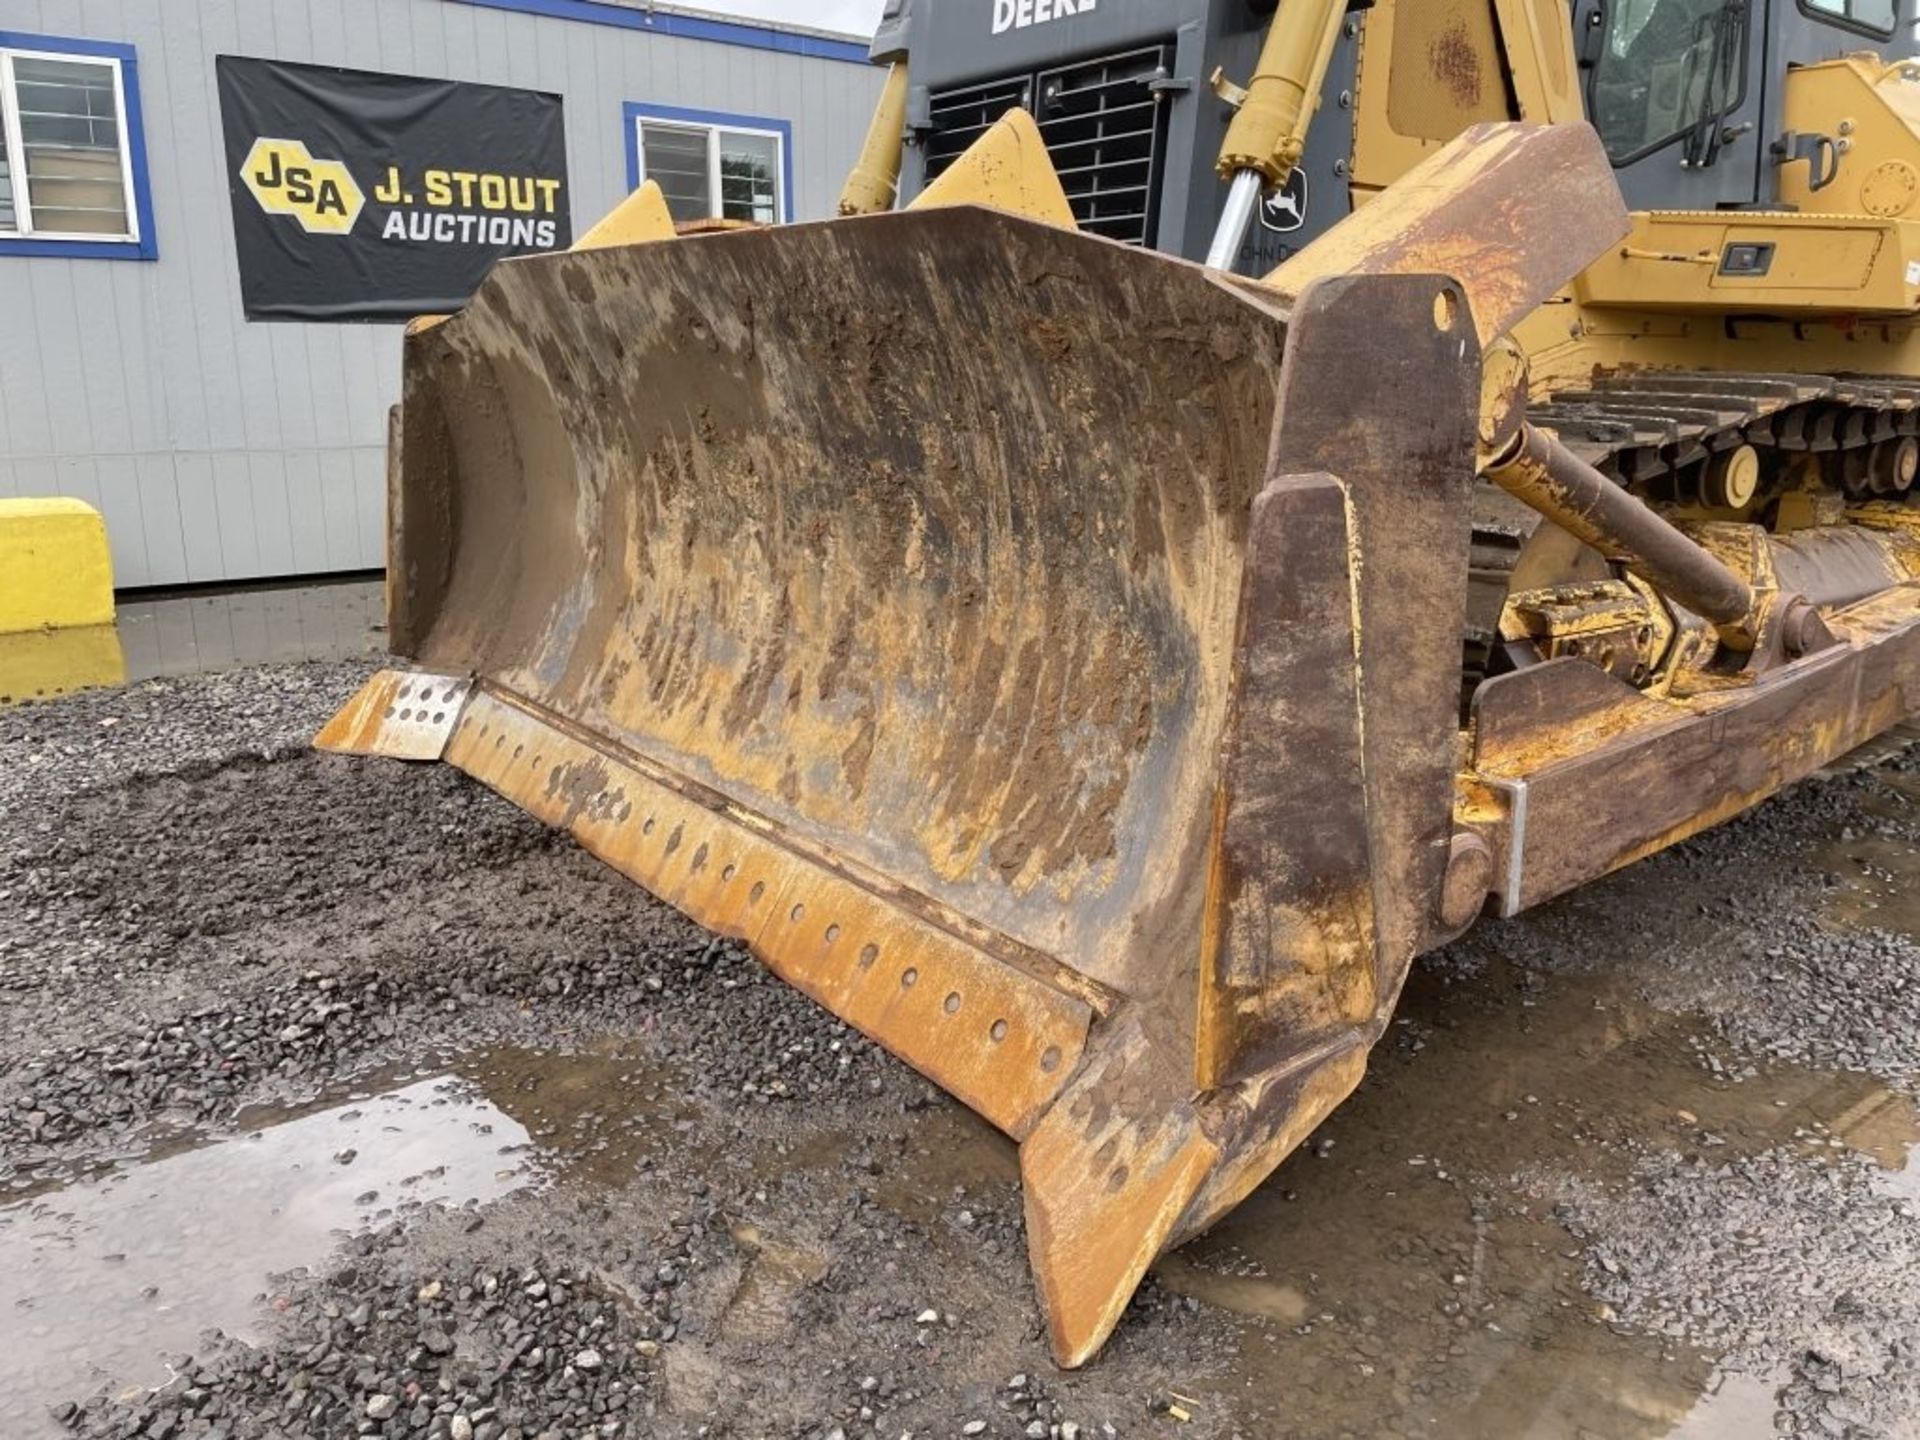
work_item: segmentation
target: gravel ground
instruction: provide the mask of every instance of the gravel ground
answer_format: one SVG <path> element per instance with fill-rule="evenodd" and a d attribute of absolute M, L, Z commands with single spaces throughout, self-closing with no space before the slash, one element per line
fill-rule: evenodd
<path fill-rule="evenodd" d="M 259 1334 L 209 1338 L 159 1391 L 67 1396 L 56 1418 L 90 1436 L 537 1436 L 1074 1437 L 1572 1433 L 1464 1417 L 1467 1363 L 1463 1304 L 1366 1336 L 1344 1364 L 1339 1415 L 1306 1419 L 1295 1386 L 1336 1394 L 1307 1363 L 1333 1316 L 1204 1303 L 1149 1281 L 1101 1363 L 1074 1377 L 1051 1369 L 1029 1285 L 1012 1151 L 907 1070 L 759 968 L 454 771 L 314 755 L 306 742 L 366 667 L 322 664 L 182 680 L 0 713 L 0 1190 L 28 1198 L 232 1125 L 246 1108 L 340 1093 L 343 1081 L 515 1048 L 553 1055 L 554 1076 L 616 1056 L 651 1075 L 644 1097 L 529 1081 L 520 1117 L 550 1157 L 550 1182 L 474 1209 L 401 1211 L 318 1271 L 276 1281 Z M 1664 1374 L 1688 1354 L 1777 1380 L 1779 1433 L 1864 1437 L 1920 1434 L 1920 1225 L 1910 1193 L 1831 1134 L 1746 1149 L 1621 1119 L 1598 1097 L 1565 1128 L 1606 1137 L 1593 1163 L 1512 1153 L 1525 1122 L 1459 1140 L 1454 1179 L 1474 1196 L 1431 1249 L 1467 1272 L 1487 1224 L 1552 1209 L 1573 1294 L 1608 1309 L 1610 1332 L 1567 1297 L 1523 1300 L 1572 1334 L 1626 1335 L 1633 1364 Z M 1743 820 L 1526 918 L 1487 926 L 1424 965 L 1430 992 L 1525 1013 L 1604 974 L 1657 1014 L 1685 1016 L 1698 1083 L 1724 1096 L 1800 1071 L 1864 1076 L 1904 1103 L 1920 1073 L 1920 990 L 1911 935 L 1834 921 L 1847 844 L 1920 855 L 1913 761 L 1806 786 Z M 1384 1087 L 1419 1086 L 1452 1026 L 1443 1006 L 1395 1031 L 1354 1114 Z M 1385 1396 L 1363 1378 L 1406 1356 L 1456 1379 Z M 1331 1166 L 1331 1143 L 1302 1154 L 1274 1183 L 1290 1199 Z M 1421 1410 L 1439 1395 L 1461 1415 Z"/>
<path fill-rule="evenodd" d="M 102 1398 L 63 1414 L 90 1434 L 453 1434 L 455 1415 L 500 1437 L 590 1434 L 630 1405 L 648 1417 L 638 1434 L 700 1433 L 721 1412 L 744 1434 L 824 1434 L 836 1415 L 901 1418 L 902 1428 L 964 1414 L 1052 1426 L 1093 1436 L 1112 1415 L 1136 1416 L 1173 1374 L 1202 1372 L 1225 1324 L 1149 1285 L 1137 1303 L 1133 1343 L 1072 1415 L 1055 1417 L 1037 1375 L 1048 1368 L 1038 1311 L 1025 1282 L 1019 1199 L 1010 1174 L 944 1197 L 918 1222 L 875 1201 L 904 1156 L 927 1155 L 927 1117 L 958 1123 L 939 1092 L 764 971 L 740 946 L 713 938 L 452 769 L 359 762 L 310 752 L 306 741 L 365 670 L 315 666 L 175 682 L 0 714 L 0 753 L 28 757 L 7 782 L 24 803 L 0 809 L 0 1182 L 23 1196 L 230 1123 L 244 1107 L 310 1096 L 345 1074 L 514 1045 L 560 1050 L 616 1034 L 674 1061 L 676 1100 L 694 1108 L 674 1163 L 645 1162 L 641 1185 L 566 1187 L 497 1203 L 481 1231 L 424 1222 L 359 1242 L 346 1269 L 281 1295 L 282 1330 L 265 1349 L 232 1346 L 175 1367 L 192 1381 L 122 1407 Z M 806 1368 L 767 1371 L 772 1336 L 733 1317 L 755 1271 L 777 1270 L 746 1214 L 778 1221 L 793 1294 L 817 1312 Z M 655 1363 L 685 1286 L 695 1290 L 711 1332 L 698 1356 L 664 1379 Z M 592 1111 L 546 1131 L 560 1161 L 584 1163 L 635 1119 Z M 596 1276 L 564 1305 L 524 1300 L 523 1274 L 580 1275 Z M 800 1107 L 810 1130 L 851 1143 L 820 1146 L 782 1183 Z M 580 1331 L 598 1317 L 610 1328 L 599 1374 L 580 1373 Z M 436 1324 L 481 1358 L 469 1377 L 421 1337 Z M 429 1268 L 452 1309 L 426 1317 L 393 1301 L 426 1285 Z M 403 1403 L 394 1415 L 349 1414 L 391 1392 Z M 500 1377 L 500 1355 L 525 1338 L 528 1350 Z M 339 1330 L 363 1302 L 379 1322 Z M 608 1249 L 608 1236 L 648 1236 L 649 1244 Z M 613 1320 L 608 1294 L 637 1311 Z M 507 1287 L 488 1297 L 483 1272 Z"/>
<path fill-rule="evenodd" d="M 1787 1433 L 1815 1435 L 1910 1435 L 1916 1433 L 1915 1406 L 1920 1397 L 1920 1223 L 1920 1205 L 1891 1190 L 1878 1166 L 1847 1153 L 1812 1158 L 1803 1150 L 1775 1150 L 1722 1162 L 1668 1153 L 1646 1158 L 1631 1187 L 1612 1195 L 1573 1185 L 1560 1206 L 1563 1217 L 1592 1243 L 1589 1283 L 1629 1324 L 1703 1344 L 1758 1372 L 1790 1371 L 1779 1397 Z"/>
<path fill-rule="evenodd" d="M 1832 903 L 1850 871 L 1876 876 L 1897 913 L 1920 891 L 1920 751 L 1911 750 L 1873 768 L 1808 783 L 1737 821 L 1513 924 L 1482 930 L 1434 961 L 1472 972 L 1500 953 L 1540 984 L 1605 968 L 1654 1007 L 1704 1020 L 1697 1061 L 1714 1079 L 1745 1087 L 1782 1068 L 1872 1076 L 1885 1083 L 1868 1101 L 1903 1116 L 1901 1142 L 1911 1144 L 1915 1081 L 1920 1078 L 1920 945 L 1912 934 L 1843 921 Z M 1585 1284 L 1628 1326 L 1705 1348 L 1734 1370 L 1779 1378 L 1775 1424 L 1780 1434 L 1920 1437 L 1920 1178 L 1909 1155 L 1906 1173 L 1891 1175 L 1825 1125 L 1794 1129 L 1791 1145 L 1728 1158 L 1723 1140 L 1684 1115 L 1689 1141 L 1680 1149 L 1631 1135 L 1620 1146 L 1633 1160 L 1630 1179 L 1611 1186 L 1568 1172 L 1523 1171 L 1516 1187 L 1557 1201 L 1556 1215 L 1586 1243 Z M 1625 947 L 1594 945 L 1596 933 L 1629 923 Z M 1685 894 L 1690 904 L 1635 906 L 1634 896 Z M 1875 854 L 1893 854 L 1901 872 L 1878 868 Z"/>
<path fill-rule="evenodd" d="M 1726 1064 L 1748 1070 L 1766 1060 L 1826 1070 L 1861 1071 L 1911 1089 L 1920 1075 L 1920 946 L 1912 934 L 1837 923 L 1823 906 L 1849 872 L 1872 867 L 1848 853 L 1872 844 L 1890 847 L 1909 866 L 1920 847 L 1920 753 L 1910 750 L 1874 768 L 1809 782 L 1738 820 L 1528 916 L 1520 924 L 1484 927 L 1434 963 L 1474 965 L 1491 952 L 1503 953 L 1542 975 L 1592 973 L 1598 969 L 1630 975 L 1645 999 L 1663 1010 L 1704 1014 L 1727 1046 Z M 1685 898 L 1678 904 L 1633 904 L 1642 893 Z M 1888 876 L 1888 889 L 1903 891 L 1912 875 Z M 1603 933 L 1616 943 L 1595 944 Z"/>

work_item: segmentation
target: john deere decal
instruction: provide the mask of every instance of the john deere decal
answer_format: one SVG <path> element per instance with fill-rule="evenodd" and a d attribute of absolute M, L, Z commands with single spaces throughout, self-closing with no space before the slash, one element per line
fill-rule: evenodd
<path fill-rule="evenodd" d="M 463 305 L 496 259 L 564 247 L 571 243 L 561 100 L 555 94 L 221 55 L 217 70 L 245 314 L 252 319 L 399 320 Z"/>

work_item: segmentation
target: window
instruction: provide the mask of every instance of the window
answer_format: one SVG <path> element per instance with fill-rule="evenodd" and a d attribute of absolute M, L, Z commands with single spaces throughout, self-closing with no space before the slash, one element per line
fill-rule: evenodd
<path fill-rule="evenodd" d="M 150 204 L 147 197 L 132 47 L 0 32 L 0 252 L 152 259 Z"/>
<path fill-rule="evenodd" d="M 1628 164 L 1689 134 L 1704 118 L 1723 116 L 1744 100 L 1747 68 L 1748 0 L 1619 0 L 1606 13 L 1606 34 L 1593 74 L 1590 113 L 1615 165 Z"/>
<path fill-rule="evenodd" d="M 791 211 L 790 126 L 784 121 L 657 107 L 627 106 L 629 183 L 636 188 L 649 179 L 659 184 L 674 220 L 681 223 L 718 219 L 773 225 L 787 222 Z"/>
<path fill-rule="evenodd" d="M 1802 12 L 1827 22 L 1883 38 L 1892 38 L 1899 18 L 1899 0 L 1799 0 Z"/>

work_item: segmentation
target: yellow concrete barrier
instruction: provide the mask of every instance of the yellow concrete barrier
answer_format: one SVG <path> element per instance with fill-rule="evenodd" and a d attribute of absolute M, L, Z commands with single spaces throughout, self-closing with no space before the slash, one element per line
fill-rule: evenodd
<path fill-rule="evenodd" d="M 109 624 L 114 620 L 112 569 L 104 521 L 98 511 L 81 501 L 68 498 L 0 499 L 0 633 Z"/>
<path fill-rule="evenodd" d="M 116 631 L 111 559 L 103 517 L 92 506 L 70 498 L 0 499 L 0 703 L 51 696 L 84 687 L 125 683 L 124 663 Z"/>

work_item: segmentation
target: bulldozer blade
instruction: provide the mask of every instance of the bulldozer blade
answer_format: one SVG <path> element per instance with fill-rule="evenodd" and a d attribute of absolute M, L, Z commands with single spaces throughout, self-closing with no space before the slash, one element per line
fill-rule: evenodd
<path fill-rule="evenodd" d="M 481 780 L 711 929 L 742 939 L 767 965 L 1021 1141 L 1031 1254 L 1057 1358 L 1074 1366 L 1098 1350 L 1152 1259 L 1241 1200 L 1354 1087 L 1440 895 L 1450 835 L 1479 349 L 1465 292 L 1434 275 L 1319 280 L 1293 299 L 1175 260 L 990 210 L 930 210 L 516 260 L 498 266 L 463 313 L 410 334 L 392 474 L 389 594 L 391 640 L 419 668 L 378 675 L 322 736 L 336 750 L 443 759 Z"/>

